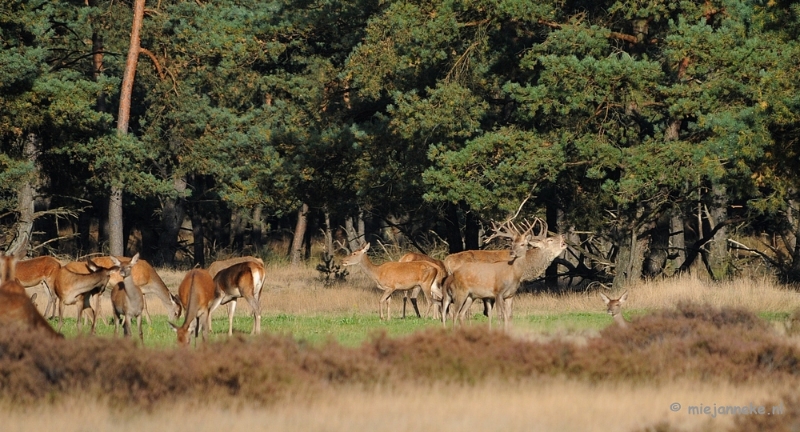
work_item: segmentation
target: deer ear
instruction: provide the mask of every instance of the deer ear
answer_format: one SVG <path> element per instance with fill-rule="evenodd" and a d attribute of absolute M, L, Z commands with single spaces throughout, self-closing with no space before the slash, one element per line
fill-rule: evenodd
<path fill-rule="evenodd" d="M 600 293 L 600 296 L 606 305 L 611 301 L 609 297 L 602 293 Z"/>
<path fill-rule="evenodd" d="M 625 303 L 627 301 L 628 295 L 627 291 L 623 293 L 623 295 L 617 300 L 621 303 Z"/>
<path fill-rule="evenodd" d="M 132 266 L 136 264 L 138 262 L 139 258 L 139 253 L 137 252 L 132 258 L 130 262 L 131 267 Z"/>
<path fill-rule="evenodd" d="M 370 246 L 369 242 L 368 244 L 367 242 L 362 249 L 362 250 L 366 252 L 367 251 L 369 250 Z"/>

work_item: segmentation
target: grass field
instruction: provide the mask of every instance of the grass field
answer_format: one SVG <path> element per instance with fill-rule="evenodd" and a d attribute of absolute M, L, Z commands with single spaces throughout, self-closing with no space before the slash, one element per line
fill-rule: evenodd
<path fill-rule="evenodd" d="M 635 323 L 627 333 L 617 335 L 597 293 L 547 294 L 521 293 L 515 301 L 510 339 L 494 348 L 465 348 L 456 332 L 440 332 L 441 322 L 426 318 L 400 318 L 403 298 L 395 296 L 391 321 L 378 320 L 378 291 L 357 269 L 344 284 L 325 288 L 311 268 L 270 267 L 262 299 L 262 333 L 288 336 L 298 344 L 279 356 L 322 356 L 321 364 L 351 372 L 322 372 L 322 386 L 291 378 L 293 390 L 281 390 L 269 404 L 249 403 L 231 395 L 210 401 L 177 395 L 153 405 L 121 407 L 117 399 L 91 396 L 51 397 L 53 402 L 20 405 L 5 397 L 0 402 L 3 430 L 39 430 L 56 426 L 64 431 L 166 429 L 182 431 L 229 430 L 432 430 L 621 430 L 749 430 L 766 428 L 740 416 L 689 415 L 686 407 L 757 404 L 770 407 L 784 400 L 800 383 L 800 357 L 800 338 L 785 332 L 784 322 L 800 307 L 799 294 L 764 279 L 744 279 L 714 284 L 692 276 L 631 286 L 624 316 Z M 145 347 L 156 349 L 148 353 L 137 347 L 124 357 L 151 358 L 161 351 L 169 359 L 182 356 L 159 302 L 148 302 L 154 323 L 144 326 Z M 724 312 L 707 320 L 728 322 L 720 329 L 686 331 L 692 320 L 667 324 L 646 319 L 659 311 L 675 310 L 681 301 Z M 211 343 L 188 350 L 202 356 L 213 351 L 224 365 L 224 350 L 232 349 L 227 336 L 227 314 L 223 306 L 214 316 Z M 389 367 L 366 358 L 387 349 L 383 337 L 410 344 Z M 240 303 L 234 325 L 236 337 L 248 342 L 252 321 L 248 305 Z M 725 312 L 725 307 L 751 311 L 767 322 L 761 326 Z M 170 289 L 175 291 L 184 273 L 159 270 Z M 230 352 L 236 362 L 213 368 L 234 369 L 251 363 L 246 354 Z M 480 330 L 488 325 L 476 304 L 468 325 Z M 68 309 L 64 332 L 68 340 L 75 338 L 74 309 Z M 797 427 L 800 404 L 786 406 L 791 413 L 780 418 Z M 112 341 L 113 326 L 99 324 L 97 336 Z M 763 339 L 769 343 L 754 353 L 736 354 Z M 424 343 L 441 343 L 454 344 L 438 354 Z M 469 360 L 484 355 L 483 350 L 500 350 L 492 360 Z M 650 334 L 669 342 L 672 333 L 678 340 L 654 346 Z M 517 359 L 522 351 L 544 358 Z M 485 363 L 491 372 L 471 376 Z M 669 408 L 677 402 L 685 407 L 676 413 Z M 111 309 L 107 302 L 103 307 L 105 322 Z M 386 374 L 371 385 L 373 373 Z M 444 365 L 434 366 L 438 359 L 448 359 Z M 330 380 L 340 374 L 354 378 Z M 90 337 L 80 337 L 92 349 Z"/>

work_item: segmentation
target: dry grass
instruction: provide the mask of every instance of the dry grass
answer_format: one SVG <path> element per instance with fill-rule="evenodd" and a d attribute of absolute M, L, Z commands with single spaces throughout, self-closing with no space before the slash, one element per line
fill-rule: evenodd
<path fill-rule="evenodd" d="M 746 405 L 752 403 L 765 405 L 780 394 L 781 389 L 766 385 L 735 386 L 727 384 L 712 385 L 683 382 L 662 385 L 592 384 L 564 379 L 544 379 L 535 381 L 527 380 L 514 384 L 491 382 L 473 386 L 435 385 L 428 388 L 406 385 L 397 388 L 368 390 L 352 387 L 323 391 L 313 399 L 293 399 L 265 408 L 232 408 L 221 405 L 198 404 L 186 401 L 168 402 L 149 412 L 126 409 L 113 409 L 107 404 L 90 399 L 72 399 L 55 404 L 40 404 L 25 408 L 0 406 L 5 431 L 33 431 L 57 429 L 64 432 L 95 431 L 124 431 L 158 430 L 208 432 L 221 430 L 238 431 L 278 431 L 293 430 L 316 431 L 346 430 L 353 431 L 394 431 L 431 430 L 464 432 L 493 430 L 516 431 L 625 431 L 638 430 L 663 422 L 685 430 L 719 430 L 733 426 L 733 417 L 727 416 L 711 417 L 670 411 L 669 406 L 677 401 L 683 405 Z"/>
<path fill-rule="evenodd" d="M 674 308 L 681 300 L 716 307 L 729 307 L 740 308 L 758 313 L 790 313 L 800 308 L 800 293 L 766 278 L 755 279 L 747 278 L 715 283 L 689 275 L 656 281 L 644 281 L 629 288 L 629 300 L 624 310 L 642 313 L 649 311 Z M 263 314 L 319 315 L 364 314 L 377 314 L 379 293 L 372 281 L 368 279 L 360 269 L 353 268 L 345 283 L 326 287 L 319 278 L 319 273 L 310 266 L 267 265 L 267 276 L 261 300 Z M 604 313 L 604 307 L 596 291 L 588 294 L 571 292 L 566 294 L 540 293 L 519 293 L 513 306 L 515 316 L 587 312 L 592 313 Z M 159 274 L 174 293 L 184 276 L 184 271 L 157 269 Z M 155 299 L 149 299 L 147 305 L 151 314 L 167 314 L 164 306 Z M 46 304 L 46 293 L 37 287 L 38 297 L 39 310 L 43 311 Z M 110 317 L 111 308 L 107 293 L 102 308 L 104 317 Z M 402 294 L 394 294 L 393 311 L 402 303 Z M 249 315 L 249 306 L 237 307 L 237 314 Z M 68 307 L 65 315 L 71 317 L 75 315 L 74 307 Z M 476 313 L 481 309 L 478 304 L 472 307 Z M 622 293 L 608 293 L 612 296 Z"/>

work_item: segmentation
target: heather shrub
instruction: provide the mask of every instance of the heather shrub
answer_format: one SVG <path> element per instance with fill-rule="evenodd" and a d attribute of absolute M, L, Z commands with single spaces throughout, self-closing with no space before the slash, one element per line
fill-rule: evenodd
<path fill-rule="evenodd" d="M 343 347 L 334 342 L 321 346 L 305 344 L 289 337 L 266 334 L 255 337 L 238 336 L 188 349 L 156 349 L 139 347 L 127 339 L 88 337 L 51 341 L 37 335 L 0 329 L 0 400 L 23 404 L 54 400 L 80 393 L 121 407 L 132 405 L 148 409 L 174 399 L 219 405 L 268 405 L 289 398 L 313 397 L 322 389 L 348 386 L 389 388 L 410 382 L 428 386 L 434 383 L 473 384 L 490 381 L 516 381 L 546 377 L 563 377 L 591 382 L 666 383 L 677 379 L 716 382 L 748 383 L 753 382 L 797 383 L 800 370 L 797 348 L 771 330 L 770 326 L 750 312 L 680 303 L 678 308 L 636 318 L 625 328 L 610 326 L 581 346 L 559 339 L 543 342 L 523 340 L 478 325 L 452 329 L 427 329 L 402 338 L 392 338 L 381 332 L 358 348 Z"/>

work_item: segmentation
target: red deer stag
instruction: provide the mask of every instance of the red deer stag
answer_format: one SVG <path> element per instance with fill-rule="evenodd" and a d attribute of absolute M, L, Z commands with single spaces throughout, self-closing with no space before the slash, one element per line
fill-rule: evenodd
<path fill-rule="evenodd" d="M 355 251 L 343 259 L 342 266 L 360 265 L 365 272 L 377 285 L 384 292 L 379 301 L 379 316 L 383 319 L 384 304 L 386 304 L 386 319 L 390 320 L 390 301 L 392 293 L 396 291 L 411 291 L 411 301 L 418 317 L 421 317 L 417 304 L 416 297 L 421 289 L 428 298 L 432 298 L 431 288 L 435 283 L 438 271 L 435 265 L 422 261 L 402 262 L 388 262 L 381 265 L 374 265 L 366 254 L 369 248 L 369 242 L 360 249 Z M 403 317 L 405 317 L 405 307 L 406 303 L 404 300 Z"/>
<path fill-rule="evenodd" d="M 455 320 L 461 323 L 473 299 L 494 299 L 498 313 L 502 316 L 505 330 L 510 319 L 512 305 L 511 300 L 515 295 L 522 280 L 540 276 L 558 255 L 567 248 L 562 236 L 546 237 L 547 233 L 546 225 L 542 221 L 542 226 L 539 236 L 532 240 L 530 234 L 523 234 L 525 241 L 518 243 L 510 250 L 510 262 L 477 262 L 465 263 L 455 271 L 447 280 L 445 288 L 449 294 L 445 296 L 446 301 L 452 297 L 456 312 Z M 491 329 L 492 318 L 489 310 L 489 324 Z M 515 233 L 520 232 L 511 224 L 510 226 Z"/>
<path fill-rule="evenodd" d="M 0 327 L 8 328 L 13 327 L 35 331 L 39 332 L 47 337 L 55 339 L 64 338 L 54 330 L 39 312 L 29 296 L 25 292 L 25 287 L 19 283 L 15 273 L 17 262 L 15 257 L 0 252 Z"/>
<path fill-rule="evenodd" d="M 130 261 L 121 265 L 119 271 L 122 281 L 114 285 L 111 292 L 111 299 L 114 316 L 114 335 L 117 336 L 120 319 L 123 321 L 123 333 L 125 337 L 131 337 L 131 320 L 136 317 L 140 340 L 143 344 L 142 318 L 142 314 L 144 306 L 144 297 L 142 291 L 134 282 L 133 269 L 139 260 L 138 252 Z"/>
<path fill-rule="evenodd" d="M 171 327 L 176 331 L 178 344 L 184 346 L 189 346 L 192 327 L 195 332 L 195 341 L 199 332 L 205 343 L 207 331 L 211 328 L 211 320 L 210 316 L 212 311 L 211 305 L 215 301 L 216 293 L 213 279 L 207 270 L 201 269 L 193 269 L 188 272 L 179 286 L 179 298 L 186 311 L 184 323 L 180 326 L 170 322 Z"/>

